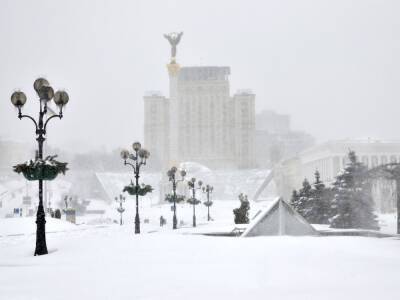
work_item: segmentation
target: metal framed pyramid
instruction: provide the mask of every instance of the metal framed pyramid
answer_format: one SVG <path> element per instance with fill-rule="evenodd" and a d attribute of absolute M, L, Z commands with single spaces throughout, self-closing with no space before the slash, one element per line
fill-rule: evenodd
<path fill-rule="evenodd" d="M 244 237 L 263 236 L 280 235 L 291 235 L 295 236 L 310 235 L 317 235 L 318 233 L 310 224 L 287 203 L 281 198 L 277 198 L 268 209 L 258 212 L 241 236 Z"/>

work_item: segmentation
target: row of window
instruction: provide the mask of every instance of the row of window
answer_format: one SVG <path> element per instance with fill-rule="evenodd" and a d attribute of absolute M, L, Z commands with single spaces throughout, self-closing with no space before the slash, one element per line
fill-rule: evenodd
<path fill-rule="evenodd" d="M 382 164 L 393 163 L 395 163 L 400 162 L 400 156 L 396 155 L 383 155 L 377 156 L 379 155 L 368 156 L 364 155 L 359 158 L 359 160 L 367 166 L 371 168 L 375 167 Z M 345 156 L 342 159 L 342 167 L 344 167 L 348 162 L 348 158 L 349 157 Z"/>

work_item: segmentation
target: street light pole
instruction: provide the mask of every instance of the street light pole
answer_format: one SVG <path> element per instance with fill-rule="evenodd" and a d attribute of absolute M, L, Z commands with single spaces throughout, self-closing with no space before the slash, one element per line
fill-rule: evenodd
<path fill-rule="evenodd" d="M 140 229 L 139 206 L 139 190 L 140 188 L 139 183 L 140 173 L 140 169 L 142 165 L 146 165 L 146 161 L 150 154 L 146 149 L 141 148 L 141 144 L 139 142 L 135 142 L 132 146 L 134 153 L 130 153 L 129 151 L 125 150 L 121 151 L 121 156 L 124 161 L 124 165 L 128 165 L 132 167 L 134 171 L 135 177 L 136 212 L 135 219 L 135 234 L 140 234 Z M 133 163 L 127 161 L 129 158 Z"/>
<path fill-rule="evenodd" d="M 115 200 L 118 204 L 118 201 L 120 206 L 117 209 L 117 210 L 120 214 L 120 225 L 124 224 L 123 223 L 122 219 L 122 215 L 125 210 L 122 205 L 125 201 L 125 197 L 121 194 L 120 193 L 119 198 L 117 197 L 115 197 Z"/>
<path fill-rule="evenodd" d="M 210 194 L 212 193 L 213 189 L 213 187 L 207 184 L 205 188 L 204 186 L 202 189 L 205 194 L 206 192 L 207 197 L 207 201 L 208 202 L 204 203 L 207 207 L 208 213 L 208 218 L 207 218 L 209 222 L 211 220 L 210 215 L 210 207 L 212 204 L 212 202 L 210 202 Z"/>
<path fill-rule="evenodd" d="M 198 187 L 196 187 L 196 178 L 192 178 L 191 181 L 188 182 L 189 189 L 193 190 L 192 191 L 193 198 L 188 200 L 191 205 L 192 203 L 193 207 L 193 227 L 196 227 L 196 220 L 195 207 L 200 201 L 196 199 L 196 191 L 197 189 L 201 189 L 203 183 L 199 179 L 198 183 Z"/>
<path fill-rule="evenodd" d="M 38 121 L 29 115 L 22 114 L 22 108 L 26 102 L 27 99 L 25 94 L 21 91 L 17 91 L 12 94 L 11 99 L 12 104 L 18 109 L 18 119 L 28 118 L 34 123 L 35 129 L 36 139 L 38 143 L 38 148 L 36 160 L 43 160 L 43 144 L 45 140 L 47 126 L 49 121 L 54 118 L 62 119 L 63 115 L 62 109 L 69 102 L 69 95 L 64 91 L 57 91 L 56 94 L 45 78 L 40 78 L 34 81 L 34 88 L 39 97 L 39 116 Z M 45 225 L 46 224 L 45 215 L 43 204 L 43 180 L 41 177 L 38 184 L 39 190 L 39 200 L 36 221 L 37 226 L 36 235 L 36 246 L 34 256 L 48 254 L 46 242 Z M 47 104 L 52 98 L 59 109 L 59 113 L 51 116 L 44 122 L 44 117 L 47 113 Z"/>
<path fill-rule="evenodd" d="M 181 170 L 180 172 L 181 178 L 180 180 L 176 180 L 176 175 L 177 169 L 176 167 L 172 167 L 167 173 L 170 182 L 171 181 L 172 182 L 173 196 L 173 229 L 177 229 L 177 224 L 176 207 L 177 197 L 176 193 L 177 183 L 180 182 L 184 181 L 184 177 L 186 176 L 186 172 L 185 170 Z"/>

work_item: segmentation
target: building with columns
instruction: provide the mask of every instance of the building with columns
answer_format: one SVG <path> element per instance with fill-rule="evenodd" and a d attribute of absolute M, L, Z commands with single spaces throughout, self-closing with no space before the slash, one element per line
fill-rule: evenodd
<path fill-rule="evenodd" d="M 383 164 L 400 161 L 400 142 L 372 140 L 347 140 L 331 141 L 309 149 L 302 152 L 300 156 L 302 167 L 302 177 L 304 178 L 313 179 L 313 175 L 316 169 L 321 173 L 321 179 L 327 183 L 332 183 L 339 171 L 343 169 L 348 162 L 348 154 L 349 150 L 355 151 L 358 159 L 360 161 L 370 168 Z"/>
<path fill-rule="evenodd" d="M 362 162 L 371 169 L 379 165 L 394 162 L 400 162 L 400 142 L 396 141 L 382 141 L 369 139 L 367 140 L 341 140 L 329 141 L 308 149 L 302 152 L 298 155 L 282 162 L 276 167 L 274 179 L 279 187 L 279 193 L 288 199 L 294 189 L 298 190 L 302 186 L 302 181 L 306 178 L 312 183 L 314 180 L 314 174 L 317 169 L 320 173 L 321 179 L 325 184 L 329 185 L 333 183 L 338 173 L 345 167 L 348 162 L 348 154 L 349 150 L 355 151 L 358 160 Z"/>
<path fill-rule="evenodd" d="M 173 60 L 167 66 L 169 77 L 169 98 L 155 92 L 148 92 L 144 97 L 145 118 L 144 131 L 144 143 L 152 154 L 152 159 L 159 168 L 164 169 L 181 162 L 192 161 L 200 163 L 210 168 L 250 168 L 255 166 L 254 148 L 255 128 L 255 96 L 250 90 L 240 90 L 231 97 L 229 79 L 230 67 L 205 66 L 201 67 L 182 67 Z"/>

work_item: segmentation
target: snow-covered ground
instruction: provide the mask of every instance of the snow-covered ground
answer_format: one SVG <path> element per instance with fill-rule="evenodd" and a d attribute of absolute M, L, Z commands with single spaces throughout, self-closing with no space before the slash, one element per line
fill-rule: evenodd
<path fill-rule="evenodd" d="M 49 255 L 32 257 L 35 238 L 34 234 L 19 236 L 4 236 L 0 238 L 0 299 L 242 299 L 388 299 L 398 299 L 400 288 L 398 281 L 400 266 L 400 240 L 392 238 L 338 237 L 268 237 L 246 238 L 210 237 L 199 235 L 182 234 L 181 230 L 174 233 L 168 226 L 161 228 L 152 224 L 142 224 L 142 235 L 134 235 L 132 220 L 121 226 L 115 224 L 103 226 L 73 225 L 60 220 L 49 220 L 47 239 Z M 32 234 L 31 218 L 16 219 L 2 219 L 0 230 L 16 225 L 16 220 L 21 223 L 20 229 Z M 208 226 L 201 223 L 198 228 Z"/>
<path fill-rule="evenodd" d="M 95 210 L 101 208 L 105 214 L 77 216 L 77 225 L 48 217 L 46 226 L 49 255 L 32 257 L 35 243 L 35 217 L 1 218 L 17 207 L 29 190 L 35 191 L 36 186 L 21 186 L 4 196 L 0 213 L 0 299 L 208 299 L 325 299 L 379 299 L 390 300 L 399 299 L 400 289 L 397 278 L 400 273 L 400 240 L 396 238 L 335 237 L 272 237 L 242 238 L 205 236 L 201 233 L 230 232 L 234 227 L 232 210 L 240 205 L 234 188 L 243 179 L 231 173 L 231 183 L 223 194 L 230 196 L 223 200 L 214 195 L 214 204 L 210 210 L 213 221 L 207 223 L 207 208 L 202 204 L 196 206 L 197 228 L 191 228 L 193 209 L 189 204 L 178 204 L 177 213 L 181 228 L 173 232 L 171 204 L 156 205 L 152 198 L 144 197 L 140 200 L 141 235 L 134 235 L 134 198 L 128 196 L 125 203 L 124 225 L 119 227 L 119 215 L 116 209 L 118 204 L 91 199 L 90 207 Z M 112 195 L 117 194 L 126 179 L 117 174 L 103 174 L 101 178 L 105 189 Z M 395 233 L 396 218 L 394 214 L 380 215 L 381 232 Z M 69 183 L 59 180 L 52 185 L 53 199 L 61 199 L 62 194 L 68 192 Z M 270 201 L 251 203 L 250 216 L 254 216 L 258 210 L 270 206 Z M 261 182 L 264 175 L 256 173 L 251 180 L 253 189 Z M 167 219 L 167 225 L 159 228 L 160 215 Z M 218 187 L 218 174 L 211 174 L 209 180 L 214 179 Z M 118 187 L 116 191 L 111 190 L 114 185 Z M 207 171 L 201 170 L 206 178 Z"/>

